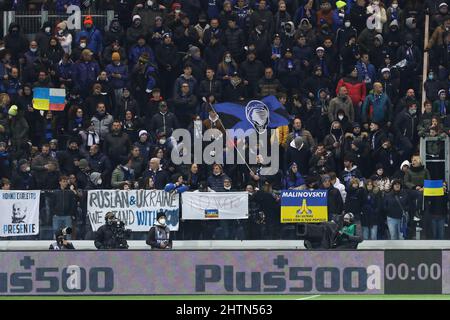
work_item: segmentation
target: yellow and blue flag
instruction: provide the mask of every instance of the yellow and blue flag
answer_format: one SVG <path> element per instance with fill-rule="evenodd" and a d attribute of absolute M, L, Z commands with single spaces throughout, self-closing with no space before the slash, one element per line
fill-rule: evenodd
<path fill-rule="evenodd" d="M 37 110 L 64 111 L 66 100 L 65 102 L 66 93 L 65 89 L 55 88 L 44 88 L 38 87 L 33 89 L 33 108 Z"/>
<path fill-rule="evenodd" d="M 281 223 L 316 223 L 328 221 L 327 194 L 327 190 L 283 190 L 281 193 Z"/>
<path fill-rule="evenodd" d="M 444 195 L 444 191 L 443 180 L 424 180 L 424 196 L 442 196 Z"/>

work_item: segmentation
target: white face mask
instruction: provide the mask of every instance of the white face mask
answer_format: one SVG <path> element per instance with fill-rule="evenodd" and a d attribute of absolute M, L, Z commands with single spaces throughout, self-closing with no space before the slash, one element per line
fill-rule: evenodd
<path fill-rule="evenodd" d="M 231 186 L 224 186 L 224 189 L 227 190 L 231 190 Z"/>
<path fill-rule="evenodd" d="M 28 172 L 31 170 L 30 166 L 29 168 L 28 166 L 25 171 Z"/>
<path fill-rule="evenodd" d="M 347 26 L 347 28 L 351 26 L 351 22 L 350 21 L 346 21 L 344 24 L 346 28 Z"/>
<path fill-rule="evenodd" d="M 46 33 L 50 33 L 51 29 L 51 27 L 47 27 L 44 29 Z"/>
<path fill-rule="evenodd" d="M 339 115 L 338 118 L 340 120 L 341 120 L 345 117 L 343 115 Z"/>
<path fill-rule="evenodd" d="M 153 5 L 153 1 L 149 0 L 148 2 L 147 0 L 147 4 L 149 7 Z"/>
<path fill-rule="evenodd" d="M 161 218 L 158 220 L 161 225 L 165 225 L 166 223 L 166 219 L 165 218 Z"/>
<path fill-rule="evenodd" d="M 30 51 L 34 53 L 35 52 L 37 51 L 37 48 L 30 48 Z"/>
<path fill-rule="evenodd" d="M 84 43 L 80 43 L 80 47 L 83 48 L 87 47 L 86 46 L 86 43 L 82 42 Z"/>
<path fill-rule="evenodd" d="M 166 140 L 167 139 L 159 139 L 159 143 L 161 144 L 165 144 Z"/>
<path fill-rule="evenodd" d="M 225 62 L 229 63 L 233 60 L 232 59 L 227 57 L 226 59 L 225 57 Z"/>

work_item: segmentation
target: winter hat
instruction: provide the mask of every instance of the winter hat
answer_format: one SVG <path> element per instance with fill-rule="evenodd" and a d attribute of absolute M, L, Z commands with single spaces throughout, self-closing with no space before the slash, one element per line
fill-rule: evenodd
<path fill-rule="evenodd" d="M 195 53 L 200 51 L 200 49 L 196 46 L 191 46 L 188 51 L 189 54 L 192 55 Z"/>
<path fill-rule="evenodd" d="M 378 34 L 374 37 L 376 41 L 376 39 L 381 43 L 379 44 L 383 44 L 383 36 L 380 34 Z"/>
<path fill-rule="evenodd" d="M 447 3 L 446 2 L 442 2 L 439 4 L 439 8 L 444 7 L 442 6 L 447 6 L 448 7 Z"/>
<path fill-rule="evenodd" d="M 322 47 L 320 46 L 316 48 L 316 52 L 322 50 L 320 51 L 324 51 L 326 50 Z"/>
<path fill-rule="evenodd" d="M 141 17 L 138 15 L 134 15 L 132 19 L 133 22 L 138 19 L 141 20 Z"/>
<path fill-rule="evenodd" d="M 119 53 L 117 52 L 113 52 L 112 55 L 112 61 L 120 61 L 121 58 Z"/>
<path fill-rule="evenodd" d="M 157 220 L 161 219 L 160 218 L 164 216 L 165 218 L 166 216 L 166 211 L 162 209 L 161 210 L 157 212 Z"/>
<path fill-rule="evenodd" d="M 9 108 L 8 113 L 8 115 L 13 116 L 17 116 L 18 112 L 18 108 L 17 105 L 13 105 Z"/>
<path fill-rule="evenodd" d="M 446 90 L 442 89 L 438 91 L 438 96 L 442 95 L 440 94 L 445 94 L 446 92 Z"/>
<path fill-rule="evenodd" d="M 302 147 L 304 143 L 304 141 L 302 137 L 301 136 L 297 136 L 294 140 L 295 147 L 298 149 Z"/>
<path fill-rule="evenodd" d="M 381 73 L 389 72 L 390 74 L 390 69 L 386 67 L 387 68 L 383 68 L 381 71 Z"/>
<path fill-rule="evenodd" d="M 79 161 L 79 169 L 86 169 L 89 165 L 87 160 L 86 159 L 82 159 L 80 160 Z"/>
<path fill-rule="evenodd" d="M 93 25 L 93 21 L 92 16 L 88 15 L 89 16 L 86 16 L 83 23 L 84 25 L 89 24 Z"/>
<path fill-rule="evenodd" d="M 361 128 L 361 126 L 358 122 L 354 122 L 352 125 L 352 128 Z"/>
<path fill-rule="evenodd" d="M 23 165 L 28 163 L 28 160 L 24 159 L 20 159 L 18 162 L 18 166 L 19 168 Z"/>
<path fill-rule="evenodd" d="M 403 167 L 403 166 L 407 165 L 409 168 L 411 165 L 411 163 L 407 160 L 406 160 L 402 162 L 400 166 L 400 171 Z"/>
<path fill-rule="evenodd" d="M 148 135 L 148 132 L 145 130 L 140 130 L 138 136 L 141 137 L 141 135 L 145 135 L 144 134 Z"/>
<path fill-rule="evenodd" d="M 392 21 L 389 26 L 389 27 L 396 26 L 398 28 L 399 27 L 399 23 L 398 23 L 397 19 L 396 19 L 392 20 Z"/>
<path fill-rule="evenodd" d="M 341 0 L 340 0 L 336 2 L 336 5 L 337 9 L 340 9 L 346 6 L 346 2 Z"/>

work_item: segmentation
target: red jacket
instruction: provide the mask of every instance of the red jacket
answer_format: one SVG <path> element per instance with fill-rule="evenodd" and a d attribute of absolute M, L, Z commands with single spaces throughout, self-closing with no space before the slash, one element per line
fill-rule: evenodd
<path fill-rule="evenodd" d="M 354 107 L 357 107 L 359 102 L 363 103 L 366 96 L 366 86 L 364 82 L 358 82 L 357 80 L 353 81 L 352 79 L 346 78 L 341 78 L 338 83 L 336 89 L 336 94 L 340 93 L 339 92 L 339 87 L 344 86 L 348 89 L 348 94 L 352 101 Z"/>

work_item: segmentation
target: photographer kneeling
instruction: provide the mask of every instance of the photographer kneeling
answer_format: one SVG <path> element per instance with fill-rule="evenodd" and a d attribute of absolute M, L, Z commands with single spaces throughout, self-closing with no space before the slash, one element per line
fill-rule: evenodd
<path fill-rule="evenodd" d="M 128 245 L 126 239 L 130 234 L 131 230 L 125 228 L 125 223 L 116 218 L 114 212 L 108 212 L 105 216 L 105 224 L 98 229 L 96 233 L 95 241 L 95 245 L 97 249 L 128 249 Z"/>
<path fill-rule="evenodd" d="M 67 234 L 71 234 L 73 230 L 69 227 L 63 227 L 65 228 L 58 229 L 55 233 L 56 242 L 52 243 L 49 248 L 49 250 L 73 250 L 75 249 L 72 243 L 68 241 L 67 240 Z"/>
<path fill-rule="evenodd" d="M 151 246 L 152 249 L 172 249 L 172 241 L 170 238 L 170 230 L 166 223 L 166 217 L 165 212 L 161 211 L 157 213 L 157 220 L 154 225 L 150 228 L 146 242 L 146 244 Z"/>

